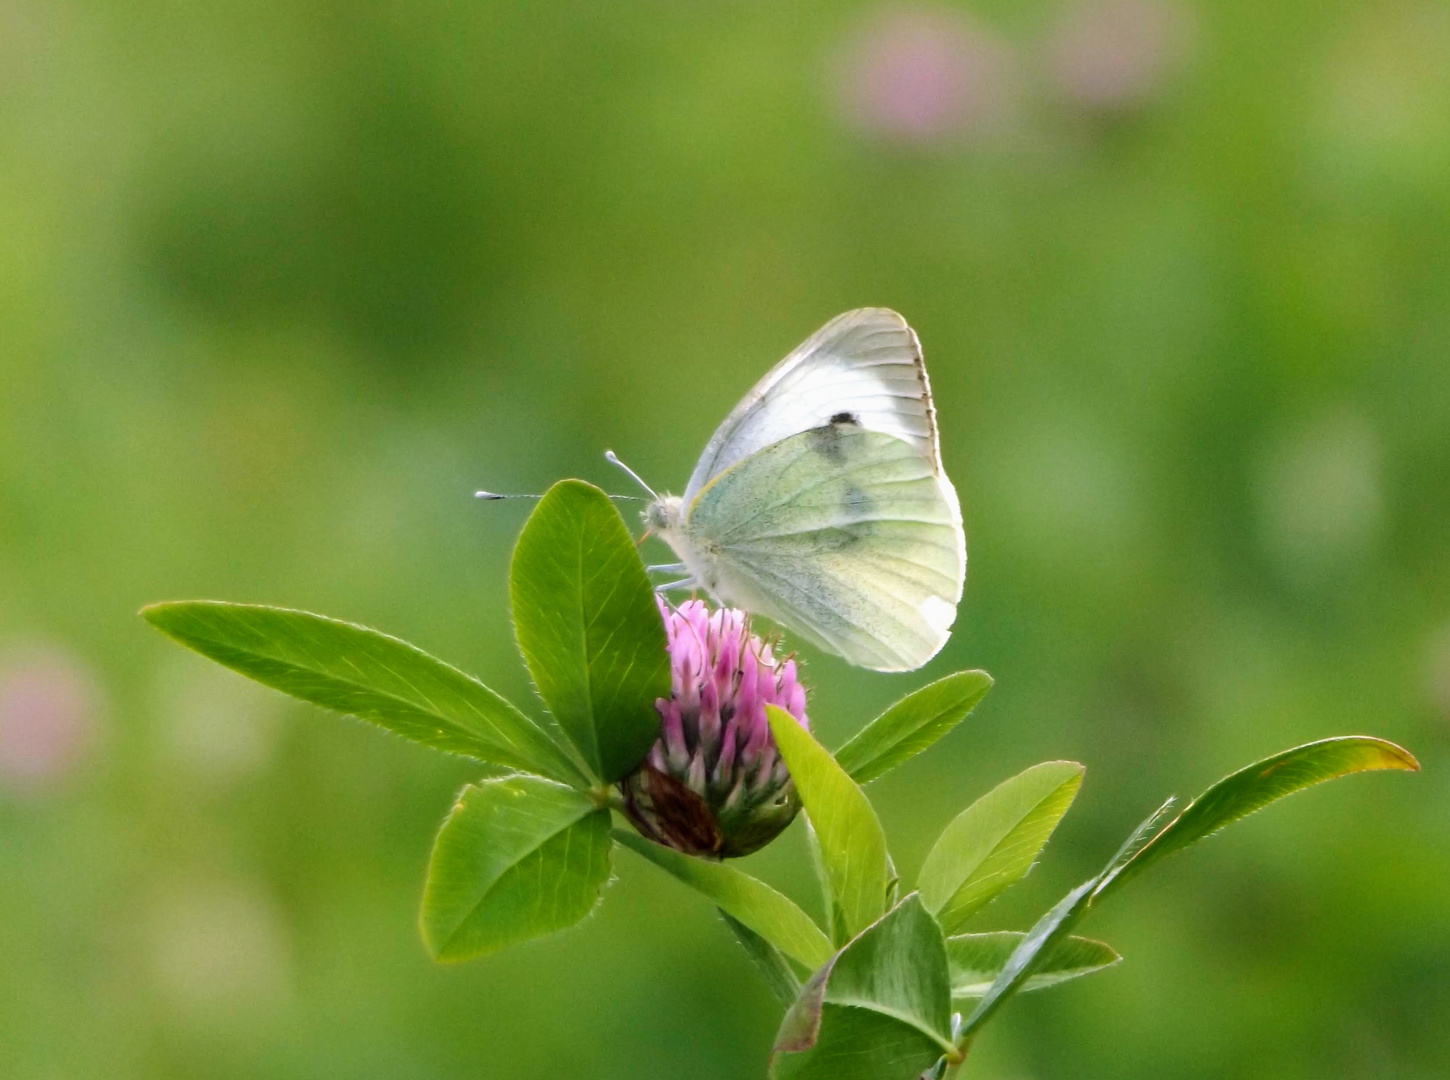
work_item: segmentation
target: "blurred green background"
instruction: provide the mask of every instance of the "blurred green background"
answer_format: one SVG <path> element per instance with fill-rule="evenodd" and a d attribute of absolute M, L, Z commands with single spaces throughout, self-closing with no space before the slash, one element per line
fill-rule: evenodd
<path fill-rule="evenodd" d="M 1425 761 L 1423 775 L 1363 777 L 1295 798 L 1144 879 L 1086 926 L 1128 957 L 1108 975 L 1017 1002 L 980 1043 L 968 1075 L 986 1078 L 1431 1078 L 1450 1072 L 1450 133 L 1450 10 L 1437 1 L 1041 0 L 924 6 L 734 2 L 109 4 L 0 0 L 0 1076 L 12 1079 L 761 1077 L 778 1010 L 706 903 L 624 852 L 602 909 L 581 928 L 464 967 L 433 966 L 417 939 L 416 908 L 431 838 L 469 766 L 270 694 L 182 652 L 134 616 L 145 601 L 209 596 L 315 609 L 406 636 L 528 703 L 504 603 L 507 557 L 526 504 L 476 504 L 473 489 L 535 491 L 568 474 L 629 490 L 600 458 L 611 447 L 658 486 L 679 490 L 713 426 L 768 366 L 839 310 L 894 306 L 920 331 L 936 391 L 945 460 L 965 505 L 972 567 L 955 638 L 925 672 L 887 678 L 807 654 L 813 724 L 834 746 L 902 692 L 958 667 L 985 666 L 999 685 L 973 718 L 932 752 L 875 786 L 899 865 L 912 874 L 941 826 L 967 801 L 1031 762 L 1069 756 L 1089 765 L 1082 797 L 1034 877 L 978 920 L 982 928 L 1019 927 L 1097 865 L 1164 794 L 1188 794 L 1253 758 L 1328 734 L 1368 732 L 1405 742 Z M 798 826 L 753 867 L 799 897 L 810 897 Z"/>

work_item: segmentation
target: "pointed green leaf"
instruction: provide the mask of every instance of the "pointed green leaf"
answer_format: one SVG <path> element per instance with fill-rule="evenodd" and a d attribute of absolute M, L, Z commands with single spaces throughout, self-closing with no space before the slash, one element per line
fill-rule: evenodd
<path fill-rule="evenodd" d="M 1409 752 L 1390 742 L 1369 737 L 1338 737 L 1301 746 L 1263 760 L 1233 774 L 1213 785 L 1166 826 L 1158 826 L 1173 804 L 1171 799 L 1137 828 L 1101 872 L 1070 892 L 1028 932 L 963 1027 L 964 1036 L 975 1032 L 1043 966 L 1052 948 L 1065 937 L 1093 905 L 1150 864 L 1285 796 L 1323 781 L 1358 772 L 1391 769 L 1417 771 L 1420 765 Z"/>
<path fill-rule="evenodd" d="M 235 671 L 304 701 L 356 716 L 432 748 L 573 783 L 584 783 L 580 770 L 540 726 L 477 680 L 401 640 L 364 627 L 298 611 L 263 606 L 197 601 L 153 604 L 141 611 L 147 620 L 180 643 Z"/>
<path fill-rule="evenodd" d="M 559 724 L 600 778 L 611 783 L 635 769 L 660 732 L 655 699 L 670 696 L 671 683 L 665 631 L 652 588 L 630 533 L 608 497 L 598 487 L 568 479 L 552 486 L 525 524 L 514 553 L 511 571 L 511 597 L 518 643 L 540 694 Z"/>
<path fill-rule="evenodd" d="M 1086 913 L 1093 890 L 1102 878 L 1098 875 L 1074 889 L 1045 914 L 1022 939 L 963 1026 L 962 1034 L 967 1037 L 974 1033 L 1045 964 L 1046 957 L 1061 939 L 1066 937 Z"/>
<path fill-rule="evenodd" d="M 793 716 L 774 705 L 766 708 L 777 747 L 786 763 L 816 836 L 847 937 L 853 937 L 883 914 L 890 875 L 885 837 L 875 813 L 865 795 L 830 755 Z"/>
<path fill-rule="evenodd" d="M 1106 895 L 1149 866 L 1281 798 L 1324 781 L 1359 772 L 1383 770 L 1419 771 L 1419 762 L 1407 750 L 1391 742 L 1367 736 L 1336 737 L 1297 747 L 1260 761 L 1225 778 L 1208 789 L 1101 885 L 1098 893 Z"/>
<path fill-rule="evenodd" d="M 1028 872 L 1078 792 L 1084 771 L 1080 763 L 1059 761 L 1039 764 L 1008 780 L 972 804 L 948 825 L 924 862 L 917 881 L 924 903 L 949 933 Z"/>
<path fill-rule="evenodd" d="M 1020 932 L 1003 931 L 950 937 L 946 940 L 954 1000 L 982 998 L 1026 935 Z M 1021 992 L 1038 990 L 1105 969 L 1119 963 L 1121 958 L 1109 945 L 1090 939 L 1070 936 L 1060 939 L 1045 952 L 1041 963 L 1020 988 Z"/>
<path fill-rule="evenodd" d="M 617 829 L 613 833 L 616 840 L 703 894 L 721 909 L 807 968 L 814 969 L 826 961 L 832 950 L 830 942 L 808 915 L 791 900 L 764 883 L 726 864 L 693 857 L 655 843 L 629 831 Z"/>
<path fill-rule="evenodd" d="M 719 914 L 780 1003 L 788 1008 L 793 1004 L 800 991 L 800 982 L 781 952 L 768 941 L 723 910 L 716 908 Z"/>
<path fill-rule="evenodd" d="M 610 874 L 609 814 L 577 790 L 536 777 L 517 774 L 466 787 L 439 832 L 429 864 L 420 919 L 424 940 L 436 960 L 455 961 L 485 955 L 505 946 L 572 926 L 587 916 L 597 903 Z"/>
<path fill-rule="evenodd" d="M 970 713 L 992 687 L 994 681 L 984 671 L 971 670 L 955 673 L 910 693 L 865 727 L 835 753 L 836 760 L 855 782 L 863 785 L 878 778 L 927 748 L 948 732 Z"/>
<path fill-rule="evenodd" d="M 782 1022 L 772 1059 L 771 1076 L 776 1080 L 913 1080 L 944 1055 L 959 1057 L 950 1035 L 950 984 L 946 951 L 940 929 L 914 893 L 847 945 L 810 979 Z"/>
<path fill-rule="evenodd" d="M 1045 964 L 1049 955 L 1087 913 L 1098 887 L 1116 873 L 1139 852 L 1176 803 L 1170 798 L 1136 827 L 1101 871 L 1065 896 L 1026 933 L 963 1026 L 961 1034 L 970 1037 L 1013 995 L 1022 989 Z"/>

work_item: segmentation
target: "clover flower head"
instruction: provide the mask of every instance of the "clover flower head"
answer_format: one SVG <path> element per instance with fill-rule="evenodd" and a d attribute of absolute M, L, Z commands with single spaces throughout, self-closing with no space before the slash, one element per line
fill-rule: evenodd
<path fill-rule="evenodd" d="M 780 706 L 807 728 L 806 694 L 793 659 L 777 660 L 772 645 L 751 633 L 747 613 L 729 608 L 712 610 L 703 600 L 690 600 L 673 609 L 661 599 L 671 661 L 672 695 L 656 702 L 661 718 L 661 735 L 640 768 L 621 782 L 627 815 L 644 836 L 690 854 L 720 858 L 749 854 L 768 843 L 788 825 L 800 807 L 789 773 L 773 742 L 765 706 Z"/>

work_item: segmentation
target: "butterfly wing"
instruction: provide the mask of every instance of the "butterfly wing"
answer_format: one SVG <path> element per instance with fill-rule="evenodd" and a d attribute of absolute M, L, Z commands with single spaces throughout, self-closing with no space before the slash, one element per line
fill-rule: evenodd
<path fill-rule="evenodd" d="M 800 432 L 828 424 L 833 417 L 850 416 L 863 428 L 902 438 L 940 471 L 934 412 L 920 347 L 915 334 L 900 314 L 885 308 L 864 308 L 842 314 L 825 325 L 767 373 L 722 423 L 703 452 L 682 497 L 688 507 L 711 480 L 756 452 Z"/>
<path fill-rule="evenodd" d="M 956 493 L 933 459 L 921 453 L 919 443 L 849 423 L 828 423 L 774 442 L 716 475 L 687 507 L 683 530 L 706 570 L 703 583 L 722 600 L 766 616 L 856 665 L 883 671 L 912 670 L 926 663 L 946 642 L 962 592 L 967 552 Z"/>

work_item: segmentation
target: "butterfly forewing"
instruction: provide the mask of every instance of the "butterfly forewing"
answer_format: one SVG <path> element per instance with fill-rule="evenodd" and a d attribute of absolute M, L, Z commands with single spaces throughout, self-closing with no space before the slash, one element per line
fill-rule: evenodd
<path fill-rule="evenodd" d="M 864 428 L 901 438 L 939 470 L 934 415 L 917 337 L 900 315 L 885 308 L 865 308 L 845 313 L 825 325 L 765 375 L 720 426 L 701 456 L 686 488 L 684 502 L 689 505 L 711 480 L 756 452 L 800 432 L 828 424 L 835 417 L 849 417 Z"/>
<path fill-rule="evenodd" d="M 842 419 L 776 440 L 718 474 L 686 508 L 685 532 L 691 546 L 703 556 L 715 580 L 706 583 L 724 600 L 768 616 L 853 663 L 878 670 L 907 670 L 921 666 L 944 645 L 962 592 L 965 552 L 959 507 L 951 485 L 916 443 Z"/>

